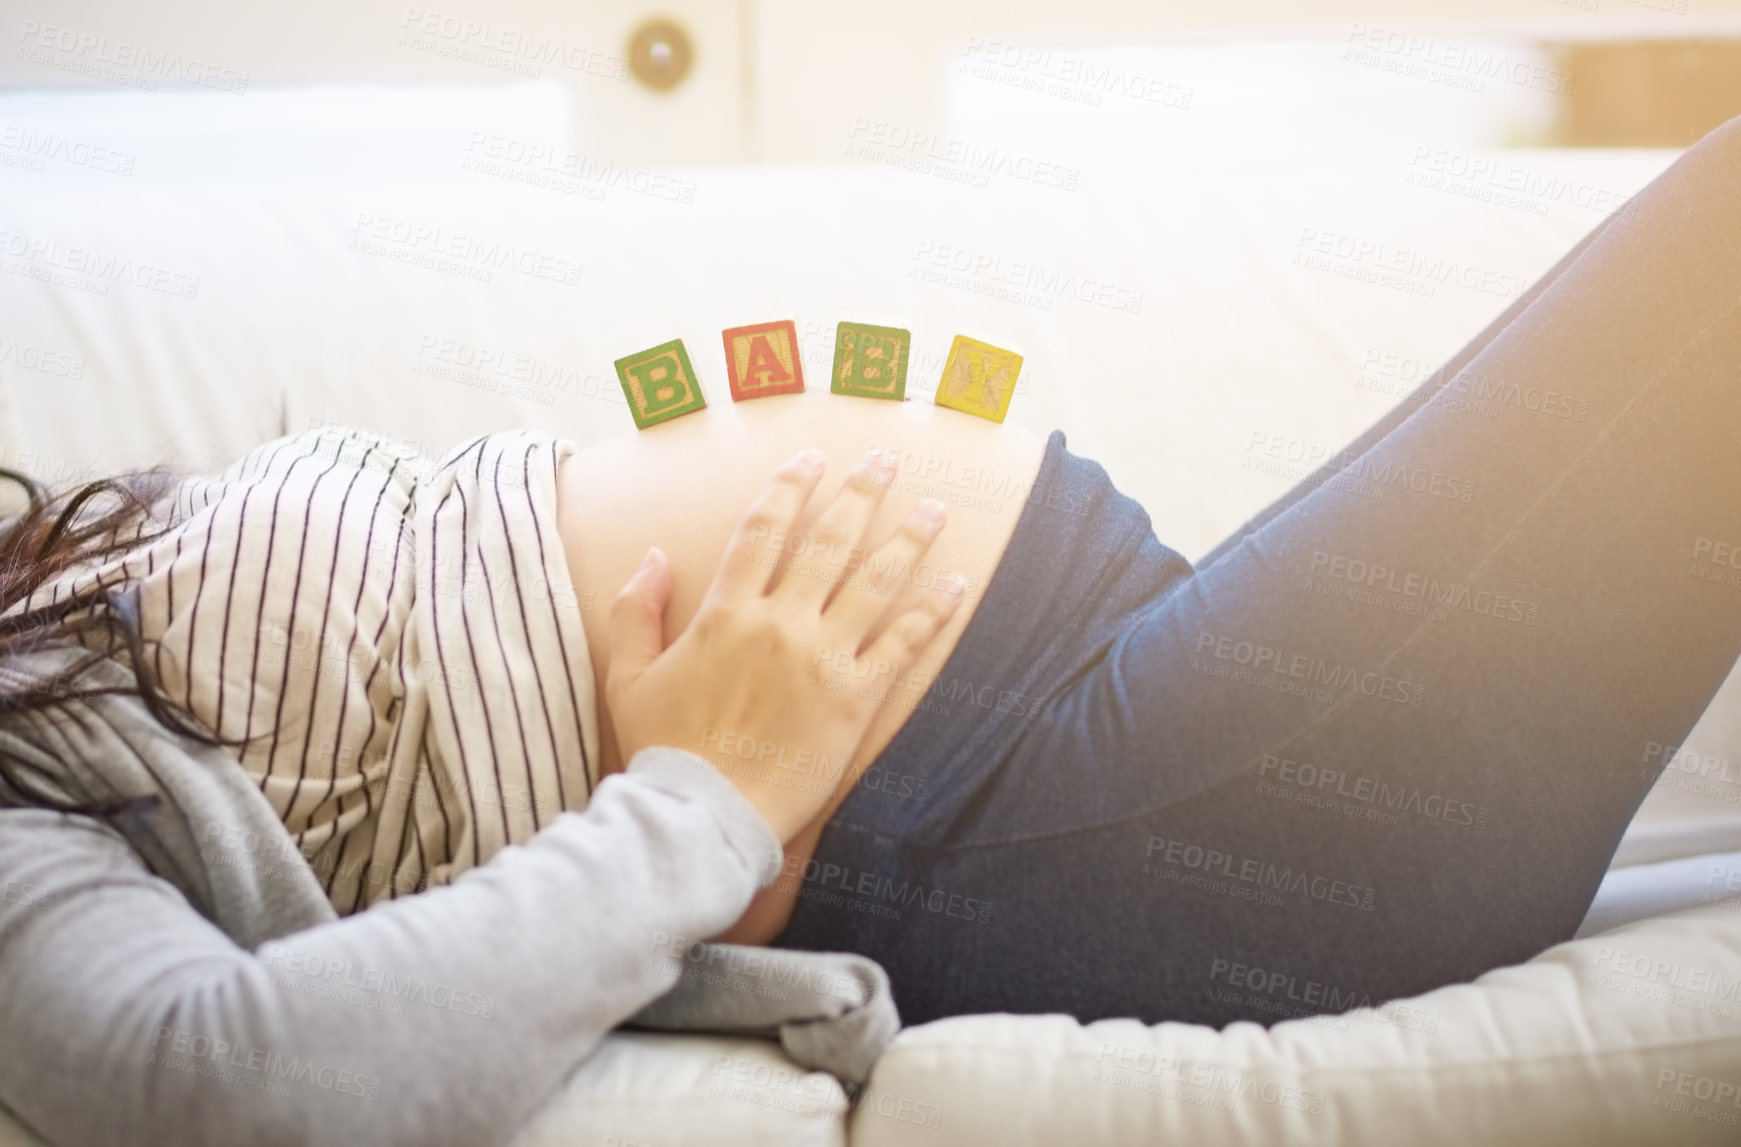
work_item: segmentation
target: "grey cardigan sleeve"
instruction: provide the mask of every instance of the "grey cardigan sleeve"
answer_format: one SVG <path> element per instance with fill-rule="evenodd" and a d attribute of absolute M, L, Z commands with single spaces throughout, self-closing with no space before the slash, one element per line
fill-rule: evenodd
<path fill-rule="evenodd" d="M 509 848 L 453 884 L 243 949 L 192 907 L 175 885 L 151 873 L 124 837 L 97 821 L 24 807 L 0 811 L 0 1099 L 56 1147 L 87 1144 L 485 1144 L 506 1141 L 612 1029 L 678 981 L 681 957 L 669 937 L 710 935 L 729 926 L 780 868 L 780 842 L 745 800 L 701 759 L 675 749 L 639 753 L 626 774 L 605 779 L 584 812 L 564 814 L 524 846 Z"/>

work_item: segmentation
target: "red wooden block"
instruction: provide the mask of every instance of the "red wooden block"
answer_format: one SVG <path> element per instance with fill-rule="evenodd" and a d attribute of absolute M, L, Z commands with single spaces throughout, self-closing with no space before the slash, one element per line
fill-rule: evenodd
<path fill-rule="evenodd" d="M 723 335 L 730 390 L 734 401 L 738 401 L 804 391 L 804 384 L 795 323 L 791 319 L 726 329 Z"/>

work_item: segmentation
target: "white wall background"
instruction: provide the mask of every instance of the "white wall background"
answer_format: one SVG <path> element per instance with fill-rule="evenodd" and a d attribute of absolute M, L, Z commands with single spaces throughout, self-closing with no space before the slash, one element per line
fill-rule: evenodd
<path fill-rule="evenodd" d="M 313 82 L 554 80 L 570 92 L 578 141 L 602 157 L 648 163 L 685 164 L 756 160 L 837 160 L 866 125 L 882 121 L 912 132 L 948 133 L 953 64 L 968 45 L 997 42 L 1065 53 L 1149 45 L 1309 38 L 1344 44 L 1357 25 L 1463 44 L 1498 39 L 1684 36 L 1741 30 L 1741 0 L 1218 0 L 1214 4 L 1159 0 L 710 0 L 415 0 L 300 0 L 292 5 L 239 0 L 183 0 L 145 4 L 123 0 L 2 0 L 0 9 L 0 87 L 45 85 L 154 86 L 157 91 L 219 92 Z M 628 78 L 624 55 L 633 29 L 653 15 L 674 19 L 688 28 L 696 48 L 694 71 L 675 91 L 657 94 Z M 1220 84 L 1195 85 L 1210 105 L 1256 95 L 1249 62 L 1247 68 L 1218 72 Z"/>

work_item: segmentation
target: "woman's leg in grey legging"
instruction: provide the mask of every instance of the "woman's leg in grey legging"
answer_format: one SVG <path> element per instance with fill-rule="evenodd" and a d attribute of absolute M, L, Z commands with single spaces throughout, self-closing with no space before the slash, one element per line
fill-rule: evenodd
<path fill-rule="evenodd" d="M 1445 390 L 1403 412 L 1329 480 L 1314 484 L 1133 619 L 1100 661 L 1045 707 L 963 820 L 932 845 L 923 872 L 930 885 L 970 891 L 1000 905 L 988 926 L 958 933 L 903 923 L 900 950 L 926 953 L 896 977 L 915 1016 L 992 1007 L 1221 1022 L 1331 1010 L 1416 992 L 1526 958 L 1575 931 L 1622 832 L 1673 746 L 1693 725 L 1741 652 L 1741 120 L 1700 141 L 1447 373 Z M 1478 383 L 1492 412 L 1447 400 Z"/>
<path fill-rule="evenodd" d="M 1574 931 L 1620 836 L 1672 747 L 1693 727 L 1741 649 L 1741 378 L 1741 121 L 1698 143 L 1450 374 L 1496 395 L 1489 418 L 1437 398 L 1423 401 L 1333 477 L 1260 525 L 1171 594 L 1108 659 L 1105 685 L 1069 744 L 1092 760 L 1121 755 L 1124 798 L 1148 816 L 1142 858 L 1153 873 L 1187 867 L 1193 845 L 1360 892 L 1307 896 L 1227 912 L 1229 894 L 1155 885 L 1168 936 L 1188 936 L 1180 982 L 1212 994 L 1235 962 L 1381 995 L 1457 980 L 1529 954 Z M 1511 387 L 1555 396 L 1546 404 L 1505 402 Z"/>

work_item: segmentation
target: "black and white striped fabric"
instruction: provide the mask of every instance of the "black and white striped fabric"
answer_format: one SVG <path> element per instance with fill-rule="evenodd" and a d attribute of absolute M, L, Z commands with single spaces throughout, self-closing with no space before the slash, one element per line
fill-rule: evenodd
<path fill-rule="evenodd" d="M 57 599 L 95 580 L 136 585 L 147 653 L 168 695 L 217 735 L 242 741 L 235 752 L 311 862 L 340 913 L 448 881 L 511 843 L 523 842 L 564 810 L 584 807 L 597 779 L 597 713 L 581 610 L 556 528 L 556 470 L 573 444 L 539 432 L 506 432 L 479 437 L 435 462 L 393 439 L 340 428 L 319 428 L 260 446 L 219 476 L 182 481 L 157 518 L 173 527 L 113 562 L 81 569 L 43 590 L 34 603 Z"/>

